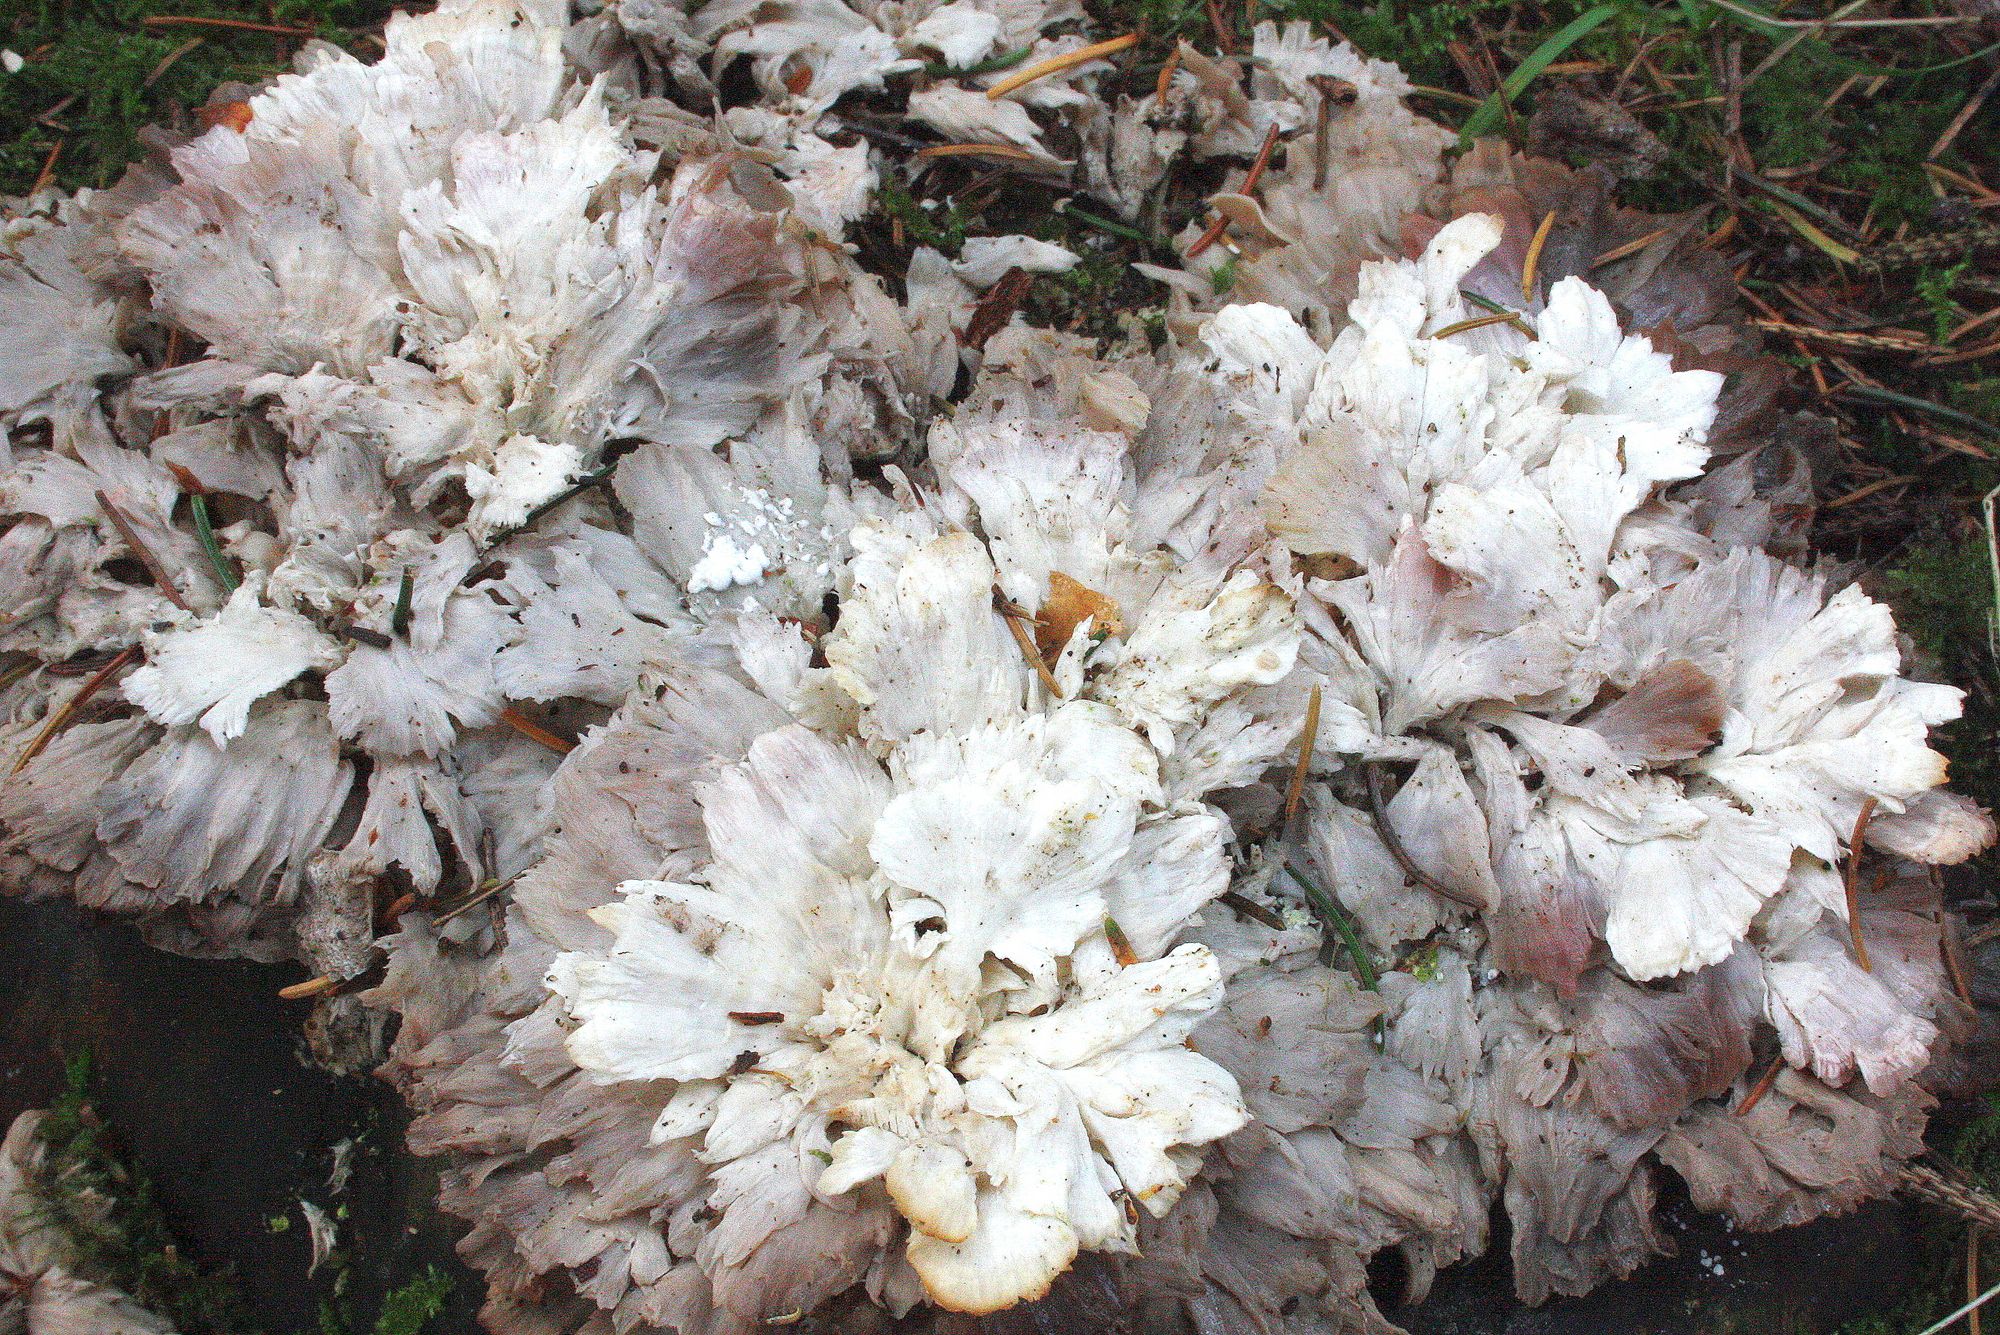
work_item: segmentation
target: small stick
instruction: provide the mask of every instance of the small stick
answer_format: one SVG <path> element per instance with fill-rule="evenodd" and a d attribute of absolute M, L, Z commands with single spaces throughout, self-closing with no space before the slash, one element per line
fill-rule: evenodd
<path fill-rule="evenodd" d="M 135 645 L 124 649 L 86 681 L 76 694 L 55 712 L 23 752 L 11 770 L 10 775 L 19 773 L 37 757 L 85 704 L 107 684 L 120 671 L 139 657 L 140 647 Z"/>
<path fill-rule="evenodd" d="M 1768 1067 L 1733 1111 L 1735 1117 L 1745 1117 L 1765 1096 L 1773 1086 L 1784 1065 L 1784 1060 L 1781 1054 Z"/>
<path fill-rule="evenodd" d="M 101 488 L 94 492 L 95 498 L 135 556 L 147 570 L 163 594 L 180 610 L 191 612 L 191 608 L 174 585 L 160 561 L 143 543 L 130 521 Z"/>
<path fill-rule="evenodd" d="M 1379 837 L 1405 875 L 1432 892 L 1476 910 L 1484 910 L 1487 906 L 1479 897 L 1442 883 L 1419 866 L 1400 841 L 1387 814 L 1387 803 L 1383 794 L 1382 762 L 1369 761 L 1364 764 L 1372 820 Z"/>
<path fill-rule="evenodd" d="M 1054 56 L 1014 73 L 986 90 L 988 100 L 996 100 L 1017 89 L 1039 79 L 1124 50 L 1136 45 L 1141 38 L 1136 31 Z"/>
<path fill-rule="evenodd" d="M 1980 1293 L 1979 1254 L 1983 1231 L 1976 1223 L 1968 1229 L 1966 1263 L 1966 1297 L 1968 1302 L 1976 1304 Z M 1967 1315 L 1968 1335 L 1982 1335 L 1981 1315 L 1976 1305 Z"/>
<path fill-rule="evenodd" d="M 433 927 L 442 926 L 508 889 L 518 878 L 518 874 L 504 879 L 490 881 L 473 891 L 457 904 L 436 914 L 432 921 Z"/>
<path fill-rule="evenodd" d="M 1273 123 L 1268 129 L 1262 145 L 1241 187 L 1234 193 L 1249 195 L 1254 191 L 1269 163 L 1280 132 L 1279 124 Z M 1228 217 L 1220 215 L 1187 250 L 1186 257 L 1192 258 L 1200 254 L 1221 238 L 1228 225 Z"/>
<path fill-rule="evenodd" d="M 500 721 L 530 739 L 559 754 L 566 754 L 575 748 L 575 743 L 565 739 L 541 727 L 510 704 L 502 709 L 499 716 Z"/>
<path fill-rule="evenodd" d="M 334 627 L 335 632 L 345 639 L 381 650 L 391 649 L 394 645 L 394 640 L 382 632 L 358 625 L 342 623 Z"/>
<path fill-rule="evenodd" d="M 1064 698 L 1060 685 L 1039 652 L 1027 627 L 1035 621 L 1032 615 L 1005 597 L 996 585 L 993 595 L 996 609 L 1001 615 L 1026 660 L 1034 668 L 1046 689 L 1057 699 Z"/>
<path fill-rule="evenodd" d="M 1216 38 L 1218 46 L 1224 55 L 1233 55 L 1235 50 L 1235 35 L 1216 0 L 1205 0 L 1206 11 Z"/>
<path fill-rule="evenodd" d="M 1861 929 L 1859 914 L 1858 875 L 1863 853 L 1863 842 L 1867 828 L 1877 805 L 1876 799 L 1872 796 L 1863 801 L 1849 840 L 1849 856 L 1844 878 L 1844 888 L 1853 952 L 1860 967 L 1866 972 L 1873 972 Z"/>
<path fill-rule="evenodd" d="M 1321 716 L 1322 690 L 1318 684 L 1311 689 L 1299 743 L 1299 755 L 1286 792 L 1284 810 L 1286 820 L 1290 821 L 1298 809 L 1306 782 Z"/>
<path fill-rule="evenodd" d="M 1531 241 L 1524 260 L 1521 276 L 1521 289 L 1524 302 L 1534 301 L 1536 279 L 1540 259 L 1556 219 L 1556 210 L 1551 210 L 1541 222 Z"/>
<path fill-rule="evenodd" d="M 315 997 L 328 993 L 338 986 L 339 981 L 328 975 L 321 975 L 312 979 L 281 988 L 277 995 L 281 1000 L 294 1000 Z"/>
<path fill-rule="evenodd" d="M 203 26 L 264 33 L 285 36 L 312 37 L 315 30 L 288 26 L 265 24 L 233 19 L 192 16 L 151 16 L 143 19 L 143 24 L 150 27 L 171 26 Z"/>
<path fill-rule="evenodd" d="M 784 1013 L 780 1011 L 730 1011 L 725 1014 L 733 1021 L 748 1026 L 757 1026 L 780 1023 L 784 1020 Z"/>
<path fill-rule="evenodd" d="M 1218 896 L 1218 901 L 1231 909 L 1241 916 L 1253 920 L 1274 931 L 1285 931 L 1284 920 L 1272 911 L 1236 891 L 1230 890 Z"/>

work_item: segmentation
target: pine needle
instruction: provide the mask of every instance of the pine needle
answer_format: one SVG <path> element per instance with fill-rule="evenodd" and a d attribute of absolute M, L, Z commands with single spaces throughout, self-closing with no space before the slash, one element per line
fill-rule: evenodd
<path fill-rule="evenodd" d="M 54 712 L 13 766 L 10 775 L 18 774 L 43 752 L 53 739 L 96 694 L 120 671 L 139 657 L 140 649 L 136 645 L 127 647 L 100 669 L 62 706 Z"/>
<path fill-rule="evenodd" d="M 985 94 L 989 100 L 996 100 L 1015 90 L 1039 79 L 1116 53 L 1137 45 L 1140 39 L 1136 31 L 1051 57 L 1016 73 L 987 89 Z"/>

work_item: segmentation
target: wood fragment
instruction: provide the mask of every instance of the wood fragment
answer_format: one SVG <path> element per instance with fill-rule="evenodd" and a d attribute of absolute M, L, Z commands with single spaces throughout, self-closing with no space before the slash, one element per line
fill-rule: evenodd
<path fill-rule="evenodd" d="M 759 1026 L 780 1023 L 785 1019 L 782 1011 L 730 1011 L 725 1013 L 730 1020 L 748 1026 Z"/>
<path fill-rule="evenodd" d="M 344 639 L 380 650 L 387 650 L 394 646 L 394 639 L 385 633 L 366 627 L 350 623 L 342 623 L 333 627 L 334 631 Z"/>
<path fill-rule="evenodd" d="M 1019 266 L 1009 268 L 975 306 L 959 339 L 960 345 L 980 351 L 989 340 L 1010 322 L 1033 284 L 1034 275 Z"/>
<path fill-rule="evenodd" d="M 339 981 L 329 975 L 321 975 L 312 979 L 281 988 L 277 995 L 282 1000 L 296 1000 L 317 997 L 330 992 L 338 985 Z"/>

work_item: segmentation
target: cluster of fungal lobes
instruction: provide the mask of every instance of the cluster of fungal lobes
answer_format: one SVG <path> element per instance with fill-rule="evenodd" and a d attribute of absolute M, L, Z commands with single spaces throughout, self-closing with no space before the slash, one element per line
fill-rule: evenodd
<path fill-rule="evenodd" d="M 1297 27 L 1260 26 L 1246 62 L 1184 51 L 1145 97 L 1094 95 L 1107 67 L 1066 3 L 623 2 L 575 23 L 555 0 L 454 0 L 390 24 L 376 64 L 322 49 L 113 190 L 15 201 L 0 236 L 4 736 L 16 771 L 0 793 L 10 889 L 126 912 L 173 949 L 302 959 L 332 985 L 318 1018 L 329 1051 L 398 1022 L 385 1072 L 415 1106 L 411 1148 L 437 1156 L 497 1333 L 1033 1329 L 1069 1310 L 1156 1332 L 1382 1332 L 1367 1263 L 1398 1250 L 1414 1300 L 1439 1268 L 1482 1252 L 1504 1206 L 1520 1295 L 1578 1294 L 1666 1249 L 1652 1206 L 1663 1169 L 1744 1228 L 1790 1225 L 1879 1194 L 1921 1142 L 1925 1072 L 1966 1014 L 1945 978 L 1935 877 L 1993 836 L 1925 742 L 1958 693 L 1908 681 L 1888 610 L 1800 561 L 1811 496 L 1790 419 L 1690 225 L 1619 212 L 1598 179 L 1483 145 L 1446 168 L 1447 134 L 1404 110 L 1401 74 Z M 1131 218 L 1180 164 L 1223 160 L 1229 248 L 1184 232 L 1163 334 L 1110 347 L 996 318 L 988 287 L 1077 257 L 1022 236 L 916 252 L 896 298 L 844 243 L 889 163 L 827 110 L 854 92 L 907 98 L 907 119 L 1067 180 Z M 948 74 L 1025 46 L 1048 78 Z M 715 112 L 717 79 L 744 57 L 761 100 Z"/>

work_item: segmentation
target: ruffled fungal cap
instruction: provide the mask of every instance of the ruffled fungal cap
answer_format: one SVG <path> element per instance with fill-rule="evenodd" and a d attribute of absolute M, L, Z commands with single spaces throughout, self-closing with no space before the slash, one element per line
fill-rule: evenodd
<path fill-rule="evenodd" d="M 561 733 L 612 707 L 710 613 L 746 599 L 815 619 L 831 586 L 850 448 L 912 429 L 929 371 L 900 314 L 810 224 L 784 182 L 705 123 L 685 131 L 678 163 L 636 142 L 628 100 L 570 65 L 564 5 L 467 0 L 391 21 L 375 65 L 317 47 L 228 121 L 173 152 L 174 182 L 148 179 L 113 208 L 91 198 L 11 222 L 0 258 L 0 325 L 27 329 L 63 303 L 63 358 L 21 358 L 0 393 L 0 424 L 20 434 L 0 493 L 9 591 L 0 648 L 30 657 L 19 749 L 80 693 L 38 669 L 80 659 L 153 726 L 118 720 L 43 738 L 0 811 L 38 889 L 71 884 L 86 903 L 144 912 L 179 946 L 190 923 L 204 950 L 282 954 L 311 857 L 336 853 L 338 897 L 392 870 L 421 895 L 514 872 L 544 828 L 535 789 L 554 759 L 507 723 L 534 701 Z M 593 490 L 616 466 L 619 513 Z M 150 315 L 125 294 L 150 289 Z"/>

